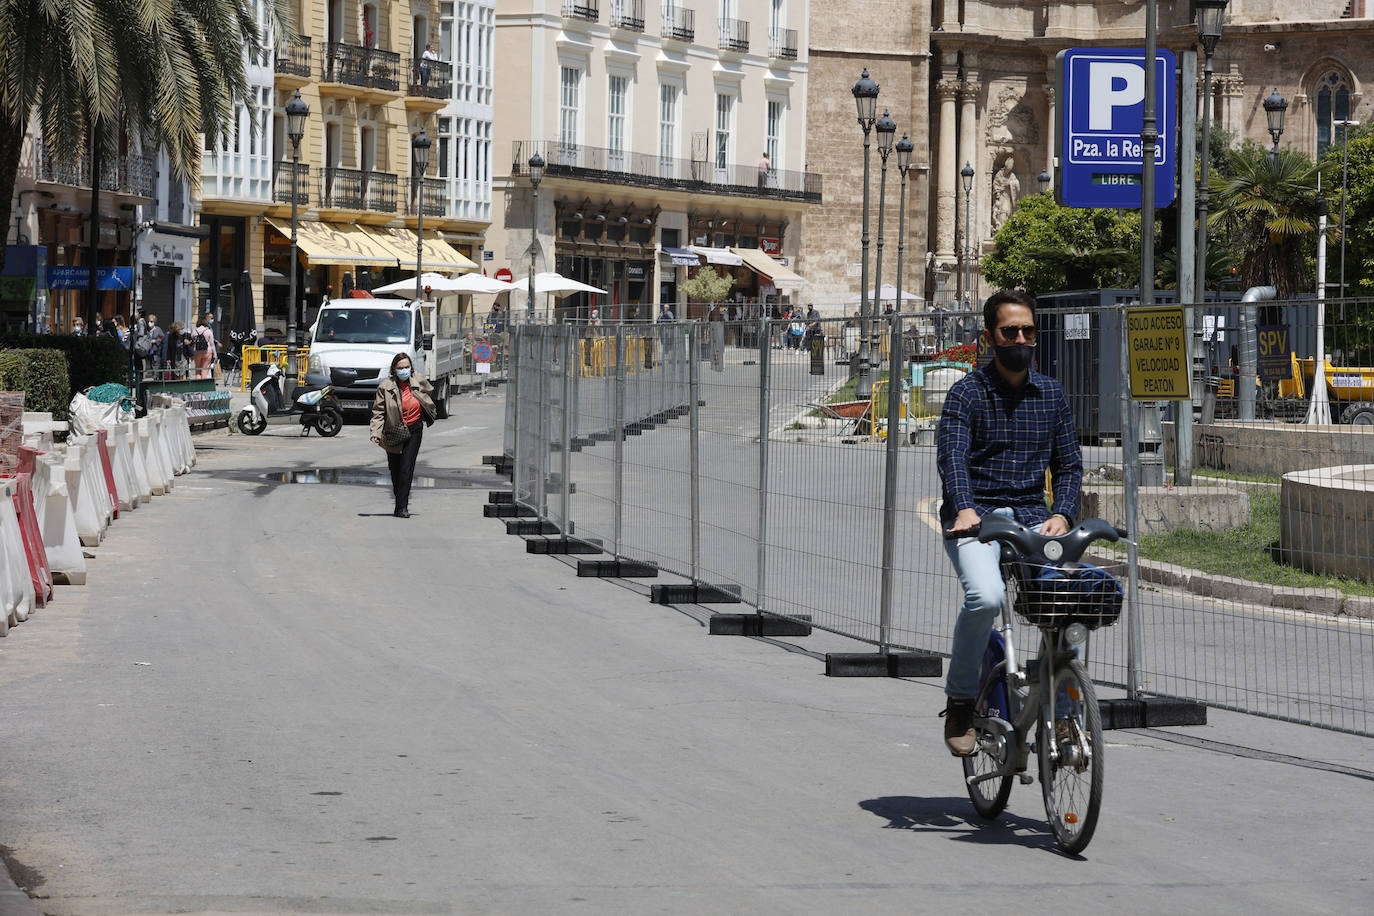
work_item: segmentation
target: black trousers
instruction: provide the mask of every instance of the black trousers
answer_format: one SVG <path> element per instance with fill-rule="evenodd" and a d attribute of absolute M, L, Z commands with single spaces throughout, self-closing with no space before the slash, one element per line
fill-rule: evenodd
<path fill-rule="evenodd" d="M 387 452 L 388 462 L 395 501 L 396 510 L 407 509 L 418 452 L 423 438 L 424 424 L 421 420 L 409 426 L 410 436 L 400 453 Z"/>

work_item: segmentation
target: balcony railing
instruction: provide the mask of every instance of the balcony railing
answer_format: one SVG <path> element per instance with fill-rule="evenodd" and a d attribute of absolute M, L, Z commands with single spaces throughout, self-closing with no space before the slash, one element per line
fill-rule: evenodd
<path fill-rule="evenodd" d="M 795 200 L 817 203 L 821 200 L 821 176 L 816 173 L 772 169 L 761 175 L 757 165 L 736 164 L 717 169 L 713 161 L 682 159 L 550 141 L 514 141 L 511 171 L 512 176 L 528 175 L 528 159 L 537 152 L 545 159 L 546 176 L 629 186 L 704 193 L 722 193 L 740 196 Z"/>
<path fill-rule="evenodd" d="M 104 191 L 152 199 L 156 194 L 157 170 L 155 158 L 140 154 L 126 154 L 102 159 L 100 188 Z M 36 181 L 90 189 L 92 171 L 89 151 L 78 159 L 65 162 L 44 146 L 35 162 L 34 177 Z"/>
<path fill-rule="evenodd" d="M 634 31 L 643 32 L 645 28 L 644 11 L 644 0 L 612 0 L 611 15 L 611 26 Z"/>
<path fill-rule="evenodd" d="M 299 35 L 298 41 L 278 48 L 276 57 L 275 68 L 275 73 L 296 75 L 309 79 L 311 75 L 310 57 L 311 53 L 311 40 L 309 36 Z"/>
<path fill-rule="evenodd" d="M 691 43 L 695 40 L 694 10 L 673 5 L 665 5 L 663 12 L 662 37 L 687 43 Z"/>
<path fill-rule="evenodd" d="M 599 0 L 563 0 L 562 13 L 563 18 L 577 19 L 596 23 L 599 19 Z"/>
<path fill-rule="evenodd" d="M 389 91 L 400 91 L 399 81 L 401 61 L 399 53 L 379 49 L 334 42 L 324 44 L 323 53 L 321 81 Z"/>
<path fill-rule="evenodd" d="M 409 183 L 406 205 L 406 215 L 413 216 L 417 214 L 417 196 L 420 196 L 423 207 L 423 215 L 427 217 L 446 217 L 448 212 L 448 180 L 441 178 L 424 178 L 422 186 L 422 196 L 416 194 L 416 184 L 413 179 Z"/>
<path fill-rule="evenodd" d="M 452 75 L 453 69 L 451 63 L 437 60 L 427 60 L 423 58 L 411 58 L 408 65 L 409 79 L 407 96 L 446 100 L 450 97 L 452 89 Z"/>
<path fill-rule="evenodd" d="M 719 49 L 744 53 L 749 51 L 750 46 L 749 35 L 749 23 L 744 20 L 722 18 L 720 22 Z"/>
<path fill-rule="evenodd" d="M 797 38 L 797 31 L 793 29 L 773 29 L 770 38 L 770 57 L 775 59 L 790 60 L 796 61 L 798 57 Z"/>
<path fill-rule="evenodd" d="M 397 178 L 395 174 L 327 166 L 322 172 L 321 181 L 320 206 L 326 208 L 357 210 L 367 210 L 386 213 L 395 213 L 397 208 Z"/>
<path fill-rule="evenodd" d="M 273 184 L 273 200 L 277 203 L 288 204 L 292 203 L 293 171 L 295 175 L 295 201 L 299 206 L 308 207 L 310 203 L 309 185 L 310 167 L 307 163 L 294 163 L 287 160 L 276 163 Z"/>

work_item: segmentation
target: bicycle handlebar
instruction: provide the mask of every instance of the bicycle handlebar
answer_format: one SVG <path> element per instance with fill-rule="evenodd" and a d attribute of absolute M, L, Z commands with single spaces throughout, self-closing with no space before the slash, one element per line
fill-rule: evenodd
<path fill-rule="evenodd" d="M 1062 555 L 1054 559 L 1071 562 L 1077 561 L 1090 544 L 1098 540 L 1113 542 L 1130 537 L 1128 532 L 1099 518 L 1085 519 L 1062 535 L 1048 536 L 1020 523 L 1011 517 L 996 513 L 989 513 L 981 518 L 979 524 L 969 529 L 957 532 L 943 531 L 944 540 L 957 540 L 974 536 L 980 543 L 1000 542 L 1012 546 L 1023 556 L 1045 556 L 1045 546 L 1051 542 L 1058 542 L 1063 548 Z"/>

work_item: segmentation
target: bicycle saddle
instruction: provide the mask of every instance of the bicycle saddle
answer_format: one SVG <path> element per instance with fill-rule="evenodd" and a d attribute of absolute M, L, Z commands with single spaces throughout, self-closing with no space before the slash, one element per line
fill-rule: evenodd
<path fill-rule="evenodd" d="M 1114 541 L 1128 536 L 1127 532 L 1099 518 L 1085 519 L 1066 533 L 1055 537 L 1046 536 L 1006 515 L 990 513 L 982 517 L 979 524 L 964 536 L 975 536 L 982 543 L 996 542 L 1013 547 L 1022 559 L 1041 558 L 1054 563 L 1077 562 L 1089 545 L 1098 540 Z"/>

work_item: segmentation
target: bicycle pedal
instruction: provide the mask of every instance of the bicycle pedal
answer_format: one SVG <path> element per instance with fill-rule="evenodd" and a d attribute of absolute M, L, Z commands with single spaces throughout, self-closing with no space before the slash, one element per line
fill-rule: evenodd
<path fill-rule="evenodd" d="M 1034 778 L 1031 774 L 1018 774 L 1018 779 L 1021 785 L 1029 785 L 1034 782 Z"/>

